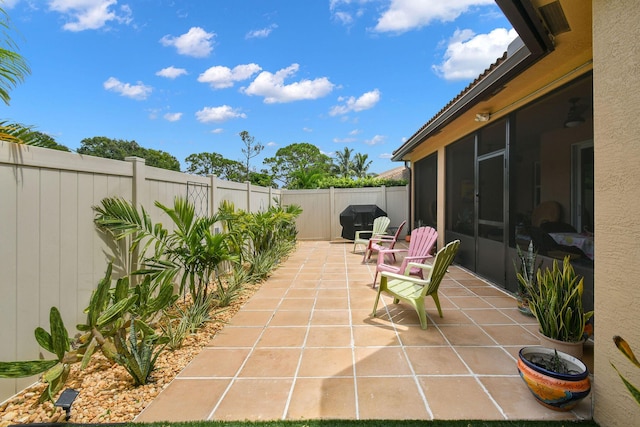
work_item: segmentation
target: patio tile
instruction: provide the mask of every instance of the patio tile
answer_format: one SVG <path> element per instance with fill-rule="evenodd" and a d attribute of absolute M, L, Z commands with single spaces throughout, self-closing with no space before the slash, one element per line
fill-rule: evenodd
<path fill-rule="evenodd" d="M 293 383 L 293 379 L 237 379 L 231 386 L 227 394 L 213 414 L 210 420 L 245 420 L 252 421 L 281 419 L 284 413 L 291 388 Z"/>
<path fill-rule="evenodd" d="M 409 364 L 401 347 L 360 347 L 355 349 L 356 374 L 359 376 L 406 376 L 412 374 Z"/>
<path fill-rule="evenodd" d="M 409 347 L 405 350 L 416 375 L 466 375 L 470 373 L 465 365 L 451 347 Z"/>
<path fill-rule="evenodd" d="M 326 325 L 350 325 L 350 319 L 349 312 L 342 310 L 314 310 L 311 319 L 311 326 Z"/>
<path fill-rule="evenodd" d="M 310 315 L 310 311 L 282 311 L 278 310 L 275 313 L 268 326 L 306 326 L 309 322 Z"/>
<path fill-rule="evenodd" d="M 227 326 L 217 333 L 209 343 L 208 346 L 219 347 L 252 347 L 264 329 L 263 327 L 235 327 Z"/>
<path fill-rule="evenodd" d="M 170 421 L 190 421 L 205 420 L 224 393 L 230 382 L 228 379 L 176 379 L 136 418 L 135 422 Z"/>
<path fill-rule="evenodd" d="M 423 390 L 430 408 L 435 419 L 477 419 L 498 420 L 505 419 L 501 412 L 487 395 L 479 383 L 471 376 L 448 376 L 444 377 L 420 376 L 419 382 Z"/>
<path fill-rule="evenodd" d="M 319 326 L 309 328 L 305 346 L 308 347 L 347 347 L 351 345 L 351 328 L 347 326 Z"/>
<path fill-rule="evenodd" d="M 278 310 L 291 310 L 295 311 L 306 310 L 311 310 L 316 302 L 316 298 L 285 298 L 281 303 Z"/>
<path fill-rule="evenodd" d="M 357 384 L 359 419 L 423 419 L 427 420 L 431 418 L 414 378 L 410 377 L 357 377 Z"/>
<path fill-rule="evenodd" d="M 522 346 L 535 345 L 539 345 L 539 338 L 535 336 L 519 325 L 483 325 L 482 328 L 500 345 L 518 345 Z"/>
<path fill-rule="evenodd" d="M 375 326 L 353 326 L 354 344 L 356 346 L 397 346 L 399 343 L 395 330 L 392 328 L 386 328 Z"/>
<path fill-rule="evenodd" d="M 516 362 L 509 354 L 499 347 L 454 347 L 459 356 L 475 375 L 514 375 L 517 371 L 516 366 Z"/>
<path fill-rule="evenodd" d="M 544 408 L 535 401 L 517 373 L 515 361 L 521 346 L 538 344 L 536 320 L 519 312 L 514 298 L 457 266 L 452 266 L 442 282 L 439 293 L 444 316 L 440 318 L 432 300 L 427 299 L 428 328 L 422 331 L 414 309 L 405 303 L 393 304 L 391 296 L 382 294 L 375 318 L 370 315 L 377 291 L 371 287 L 376 263 L 361 264 L 362 254 L 351 254 L 351 244 L 320 242 L 299 242 L 297 251 L 279 267 L 222 330 L 218 332 L 201 352 L 135 421 L 241 420 L 316 419 L 522 419 L 543 420 L 591 418 L 590 397 L 570 413 L 560 413 Z M 585 363 L 593 367 L 592 347 L 585 347 Z"/>
<path fill-rule="evenodd" d="M 307 331 L 307 327 L 267 327 L 264 331 L 260 339 L 256 344 L 257 347 L 302 347 L 306 336 Z"/>
<path fill-rule="evenodd" d="M 302 350 L 298 348 L 257 348 L 248 357 L 245 364 L 238 375 L 241 377 L 294 377 L 300 356 Z"/>
<path fill-rule="evenodd" d="M 455 346 L 476 346 L 495 345 L 495 342 L 479 327 L 475 325 L 438 325 L 439 329 L 451 344 Z"/>
<path fill-rule="evenodd" d="M 513 320 L 501 312 L 495 309 L 471 309 L 464 312 L 470 318 L 477 324 L 481 325 L 498 324 L 516 324 Z"/>
<path fill-rule="evenodd" d="M 267 324 L 271 319 L 274 314 L 274 310 L 254 311 L 247 310 L 245 311 L 241 310 L 230 320 L 229 325 L 234 326 L 263 326 Z"/>
<path fill-rule="evenodd" d="M 356 419 L 355 387 L 353 378 L 298 378 L 296 382 L 291 396 L 286 418 L 290 420 L 303 419 Z"/>
<path fill-rule="evenodd" d="M 299 377 L 353 377 L 353 357 L 351 348 L 330 348 L 306 348 L 303 353 L 298 374 Z"/>
<path fill-rule="evenodd" d="M 246 348 L 240 349 L 204 348 L 197 358 L 193 359 L 183 370 L 177 377 L 234 377 L 245 360 L 250 350 Z"/>

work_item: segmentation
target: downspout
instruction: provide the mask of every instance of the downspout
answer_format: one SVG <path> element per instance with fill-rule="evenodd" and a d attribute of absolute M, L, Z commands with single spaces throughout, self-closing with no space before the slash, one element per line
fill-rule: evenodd
<path fill-rule="evenodd" d="M 407 182 L 408 190 L 408 211 L 407 225 L 408 223 L 407 231 L 407 235 L 410 235 L 413 228 L 412 224 L 412 209 L 411 211 L 412 203 L 412 171 L 410 167 L 411 163 L 408 159 L 404 161 L 405 169 L 409 170 L 408 179 L 408 184 Z"/>

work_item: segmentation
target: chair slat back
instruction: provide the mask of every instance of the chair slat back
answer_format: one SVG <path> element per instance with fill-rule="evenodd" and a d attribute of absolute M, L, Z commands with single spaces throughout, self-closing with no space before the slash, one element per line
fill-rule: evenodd
<path fill-rule="evenodd" d="M 423 291 L 423 295 L 430 295 L 435 292 L 436 292 L 448 268 L 452 263 L 457 253 L 460 244 L 460 240 L 454 240 L 448 244 L 437 253 L 432 265 L 433 266 L 425 280 L 429 282 Z"/>
<path fill-rule="evenodd" d="M 424 256 L 424 260 L 412 260 L 412 262 L 422 262 L 427 259 L 433 248 L 437 239 L 438 233 L 434 228 L 426 226 L 415 229 L 411 234 L 411 237 L 407 255 L 411 257 Z"/>
<path fill-rule="evenodd" d="M 372 236 L 385 234 L 386 231 L 390 223 L 390 218 L 389 218 L 385 216 L 381 216 L 374 219 L 373 226 L 373 232 Z"/>

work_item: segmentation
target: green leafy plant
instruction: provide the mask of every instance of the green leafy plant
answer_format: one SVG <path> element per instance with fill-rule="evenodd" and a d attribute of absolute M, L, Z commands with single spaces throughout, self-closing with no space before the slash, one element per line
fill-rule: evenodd
<path fill-rule="evenodd" d="M 40 327 L 36 328 L 34 332 L 36 340 L 43 349 L 55 355 L 56 359 L 7 362 L 0 362 L 0 378 L 19 378 L 42 374 L 42 380 L 48 384 L 46 388 L 40 396 L 39 401 L 52 400 L 57 393 L 62 389 L 69 376 L 71 364 L 78 362 L 81 358 L 80 352 L 71 348 L 68 332 L 63 322 L 59 310 L 53 306 L 50 310 L 50 332 Z"/>
<path fill-rule="evenodd" d="M 134 380 L 134 385 L 142 385 L 146 384 L 150 373 L 154 369 L 155 363 L 164 346 L 159 336 L 152 331 L 141 329 L 136 329 L 137 322 L 134 317 L 130 323 L 130 329 L 127 337 L 127 332 L 125 328 L 120 329 L 114 337 L 114 341 L 117 352 L 115 359 L 118 363 L 124 367 Z M 142 325 L 138 323 L 138 328 Z"/>
<path fill-rule="evenodd" d="M 518 291 L 519 307 L 522 312 L 529 315 L 533 315 L 529 307 L 529 301 L 530 297 L 528 289 L 532 287 L 535 279 L 536 271 L 540 269 L 542 262 L 541 260 L 536 266 L 537 251 L 534 249 L 533 241 L 530 241 L 526 252 L 522 251 L 519 245 L 516 245 L 516 249 L 519 262 L 519 267 L 514 263 L 514 267 L 520 276 L 518 278 Z"/>
<path fill-rule="evenodd" d="M 570 257 L 564 257 L 562 270 L 555 259 L 551 269 L 537 270 L 535 282 L 528 281 L 522 273 L 518 273 L 518 282 L 529 292 L 529 308 L 538 321 L 541 333 L 550 338 L 567 342 L 577 342 L 583 339 L 586 324 L 593 314 L 593 311 L 585 312 L 582 302 L 583 287 L 583 277 L 577 276 L 570 262 Z"/>
<path fill-rule="evenodd" d="M 634 354 L 631 348 L 628 344 L 622 337 L 618 336 L 614 336 L 613 339 L 614 343 L 618 349 L 626 358 L 632 362 L 635 367 L 640 368 L 640 363 Z M 636 402 L 640 405 L 640 391 L 637 387 L 632 384 L 623 376 L 612 362 L 610 362 L 612 366 L 616 371 L 626 387 Z"/>
<path fill-rule="evenodd" d="M 171 209 L 158 202 L 154 204 L 166 213 L 173 222 L 174 229 L 171 233 L 159 223 L 154 224 L 143 206 L 139 211 L 129 202 L 120 198 L 105 198 L 100 206 L 93 207 L 97 214 L 94 220 L 99 227 L 112 235 L 116 241 L 130 239 L 129 252 L 139 251 L 139 257 L 143 266 L 133 274 L 146 274 L 161 282 L 170 282 L 180 276 L 180 292 L 189 291 L 193 299 L 206 298 L 208 285 L 218 271 L 218 267 L 225 261 L 236 262 L 238 257 L 230 251 L 231 241 L 226 233 L 214 234 L 211 227 L 222 218 L 215 215 L 210 217 L 196 217 L 194 205 L 177 196 Z"/>

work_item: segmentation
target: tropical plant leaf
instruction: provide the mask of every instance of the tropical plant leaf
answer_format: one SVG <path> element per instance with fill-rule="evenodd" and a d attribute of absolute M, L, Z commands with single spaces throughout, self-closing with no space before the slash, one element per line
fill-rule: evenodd
<path fill-rule="evenodd" d="M 46 350 L 53 354 L 55 354 L 52 337 L 50 333 L 45 330 L 41 327 L 37 327 L 34 332 L 36 340 L 41 347 Z"/>
<path fill-rule="evenodd" d="M 60 361 L 63 359 L 64 355 L 70 348 L 69 336 L 63 322 L 59 310 L 55 307 L 50 308 L 50 322 L 52 343 L 54 351 Z"/>
<path fill-rule="evenodd" d="M 21 378 L 36 375 L 44 372 L 58 364 L 58 360 L 41 360 L 27 361 L 5 362 L 0 362 L 0 378 Z"/>
<path fill-rule="evenodd" d="M 638 404 L 640 404 L 640 390 L 637 388 L 632 384 L 621 374 L 613 363 L 611 363 L 612 366 L 616 371 L 626 387 Z"/>
<path fill-rule="evenodd" d="M 613 340 L 616 346 L 635 366 L 640 367 L 640 362 L 636 358 L 631 348 L 628 344 L 622 337 L 618 336 L 614 336 Z"/>

